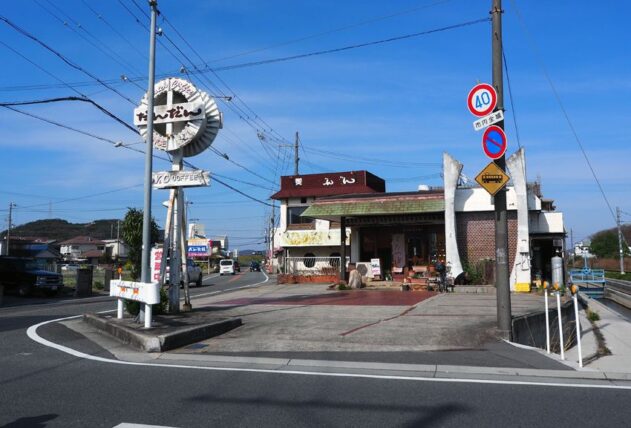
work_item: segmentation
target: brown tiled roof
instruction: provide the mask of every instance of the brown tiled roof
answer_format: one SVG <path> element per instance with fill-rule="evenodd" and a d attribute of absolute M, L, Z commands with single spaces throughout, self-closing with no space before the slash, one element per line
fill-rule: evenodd
<path fill-rule="evenodd" d="M 58 245 L 77 245 L 86 244 L 102 245 L 106 244 L 102 241 L 98 239 L 87 236 L 78 236 L 62 242 Z"/>
<path fill-rule="evenodd" d="M 96 258 L 100 257 L 104 254 L 102 251 L 96 250 L 89 250 L 91 251 L 83 252 L 80 257 L 83 258 Z"/>

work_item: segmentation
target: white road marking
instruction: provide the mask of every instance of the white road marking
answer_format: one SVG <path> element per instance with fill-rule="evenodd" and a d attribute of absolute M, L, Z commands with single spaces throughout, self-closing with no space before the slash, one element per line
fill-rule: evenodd
<path fill-rule="evenodd" d="M 166 426 L 148 425 L 144 424 L 126 423 L 122 423 L 112 428 L 174 428 L 176 427 Z"/>
<path fill-rule="evenodd" d="M 323 372 L 275 369 L 237 368 L 199 366 L 191 365 L 132 362 L 93 356 L 47 340 L 38 335 L 37 329 L 47 324 L 79 318 L 83 315 L 76 315 L 42 322 L 27 328 L 28 337 L 40 344 L 79 358 L 98 362 L 123 365 L 176 369 L 201 370 L 223 372 L 235 372 L 268 374 L 314 376 L 367 379 L 452 383 L 462 383 L 500 385 L 537 386 L 546 387 L 578 388 L 587 389 L 591 388 L 621 390 L 631 390 L 631 386 L 627 386 L 611 384 L 591 384 L 530 381 L 497 380 L 481 379 L 451 378 L 440 378 L 420 376 L 385 375 L 335 372 Z M 268 281 L 269 277 L 264 273 L 266 280 L 255 284 L 241 287 L 246 288 L 262 284 Z M 100 313 L 113 312 L 111 311 L 104 311 Z"/>

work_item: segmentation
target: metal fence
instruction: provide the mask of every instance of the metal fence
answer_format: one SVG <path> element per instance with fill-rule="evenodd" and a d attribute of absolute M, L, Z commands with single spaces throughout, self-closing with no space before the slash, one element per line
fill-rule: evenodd
<path fill-rule="evenodd" d="M 336 275 L 340 270 L 341 257 L 314 257 L 285 257 L 283 264 L 283 272 L 287 274 L 300 275 Z"/>

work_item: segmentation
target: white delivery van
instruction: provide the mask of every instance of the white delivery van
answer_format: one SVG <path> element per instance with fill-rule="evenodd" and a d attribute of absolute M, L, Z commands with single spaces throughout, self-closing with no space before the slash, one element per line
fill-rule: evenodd
<path fill-rule="evenodd" d="M 234 275 L 237 269 L 235 265 L 235 264 L 234 260 L 230 259 L 220 260 L 220 275 L 229 274 L 230 274 Z"/>

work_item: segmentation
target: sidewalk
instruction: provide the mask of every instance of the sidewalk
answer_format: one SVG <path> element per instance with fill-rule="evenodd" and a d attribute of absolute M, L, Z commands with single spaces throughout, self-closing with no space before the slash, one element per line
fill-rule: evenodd
<path fill-rule="evenodd" d="M 604 344 L 611 353 L 611 355 L 602 356 L 588 363 L 586 367 L 605 372 L 631 372 L 631 323 L 621 315 L 615 312 L 596 300 L 587 297 L 583 297 L 590 309 L 598 314 L 600 318 L 595 324 L 602 335 L 604 339 Z M 581 329 L 591 328 L 591 324 L 583 325 Z"/>
<path fill-rule="evenodd" d="M 341 291 L 327 290 L 326 285 L 314 284 L 296 284 L 292 285 L 268 285 L 197 299 L 193 302 L 194 310 L 208 321 L 215 319 L 241 319 L 243 325 L 224 334 L 173 350 L 169 354 L 221 355 L 237 357 L 286 358 L 310 360 L 378 362 L 392 364 L 432 364 L 464 366 L 564 370 L 572 370 L 568 366 L 532 350 L 515 347 L 496 338 L 496 300 L 493 294 L 438 293 L 394 290 L 357 290 Z M 543 303 L 539 295 L 512 295 L 513 315 L 519 315 L 541 310 Z"/>

